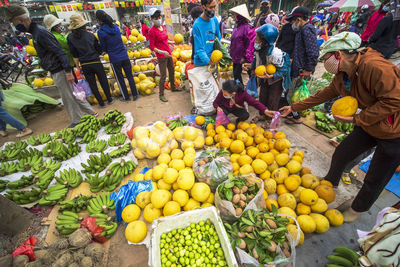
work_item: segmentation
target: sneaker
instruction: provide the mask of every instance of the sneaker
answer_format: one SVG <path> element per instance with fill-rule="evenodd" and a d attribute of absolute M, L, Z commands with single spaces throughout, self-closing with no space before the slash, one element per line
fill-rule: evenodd
<path fill-rule="evenodd" d="M 168 102 L 168 101 L 165 96 L 161 96 L 159 97 L 162 102 Z"/>
<path fill-rule="evenodd" d="M 115 98 L 111 98 L 111 101 L 108 101 L 108 104 L 113 104 L 115 102 Z"/>
<path fill-rule="evenodd" d="M 137 100 L 139 96 L 138 95 L 134 95 L 136 96 L 133 96 L 133 101 L 136 101 Z"/>
<path fill-rule="evenodd" d="M 25 128 L 24 130 L 20 131 L 20 133 L 15 136 L 18 138 L 20 138 L 31 134 L 34 132 L 29 128 Z"/>
<path fill-rule="evenodd" d="M 183 90 L 180 88 L 175 88 L 170 91 L 175 92 L 179 92 Z"/>
<path fill-rule="evenodd" d="M 125 99 L 124 97 L 120 97 L 120 101 L 125 102 L 130 101 L 130 98 Z"/>
<path fill-rule="evenodd" d="M 99 105 L 99 107 L 103 109 L 107 107 L 106 106 L 105 104 L 103 105 Z"/>
<path fill-rule="evenodd" d="M 9 134 L 4 130 L 0 130 L 0 136 L 5 137 Z"/>

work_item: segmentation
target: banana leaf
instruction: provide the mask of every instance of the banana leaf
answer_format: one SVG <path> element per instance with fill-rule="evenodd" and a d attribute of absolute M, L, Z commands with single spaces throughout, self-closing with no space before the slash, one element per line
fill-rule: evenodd
<path fill-rule="evenodd" d="M 221 51 L 223 55 L 221 60 L 219 62 L 219 66 L 220 64 L 221 68 L 224 68 L 228 66 L 232 63 L 232 59 L 227 50 L 222 44 L 218 38 L 215 38 L 214 45 L 214 50 L 217 50 Z"/>

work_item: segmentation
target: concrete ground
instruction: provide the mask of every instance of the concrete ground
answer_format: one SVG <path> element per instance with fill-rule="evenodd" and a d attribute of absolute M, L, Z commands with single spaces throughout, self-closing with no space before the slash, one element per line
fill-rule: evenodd
<path fill-rule="evenodd" d="M 326 266 L 325 256 L 330 255 L 335 247 L 340 245 L 358 249 L 356 229 L 369 230 L 375 223 L 377 212 L 387 206 L 391 206 L 400 200 L 389 191 L 384 191 L 381 196 L 368 213 L 362 214 L 356 222 L 332 228 L 326 233 L 320 235 L 316 234 L 307 236 L 303 245 L 297 249 L 296 265 L 301 267 Z M 157 120 L 165 120 L 168 115 L 180 113 L 184 115 L 189 114 L 192 106 L 188 91 L 173 93 L 167 90 L 166 97 L 170 100 L 166 104 L 158 100 L 158 91 L 153 95 L 139 98 L 136 102 L 122 102 L 118 101 L 104 109 L 99 109 L 97 105 L 93 107 L 99 112 L 101 117 L 110 109 L 117 108 L 123 112 L 131 112 L 135 120 L 135 126 L 141 126 Z M 303 125 L 286 125 L 282 123 L 282 130 L 288 134 L 288 138 L 293 144 L 293 148 L 305 151 L 306 158 L 305 165 L 310 167 L 317 176 L 324 176 L 329 167 L 330 158 L 334 151 L 334 147 L 329 142 L 328 138 Z M 146 246 L 136 246 L 128 245 L 124 236 L 124 225 L 119 225 L 118 231 L 111 239 L 109 243 L 109 259 L 106 266 L 131 266 L 140 267 L 148 266 L 148 252 Z M 29 126 L 36 134 L 44 132 L 50 133 L 66 127 L 70 124 L 68 116 L 62 107 L 51 111 L 44 112 L 29 120 Z M 9 130 L 9 136 L 0 140 L 0 144 L 9 141 L 15 141 L 15 132 Z M 256 111 L 251 109 L 252 116 L 256 116 Z M 320 67 L 318 70 L 321 76 L 323 72 Z M 363 177 L 361 172 L 358 177 Z"/>

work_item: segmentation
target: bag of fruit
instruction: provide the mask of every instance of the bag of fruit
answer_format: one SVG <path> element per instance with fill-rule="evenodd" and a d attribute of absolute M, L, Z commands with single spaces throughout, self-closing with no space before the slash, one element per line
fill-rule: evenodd
<path fill-rule="evenodd" d="M 215 205 L 219 211 L 222 219 L 225 221 L 235 221 L 241 216 L 243 212 L 250 210 L 260 211 L 266 208 L 264 196 L 264 181 L 251 174 L 244 176 L 235 177 L 230 173 L 227 180 L 218 186 L 215 195 Z"/>
<path fill-rule="evenodd" d="M 228 174 L 233 171 L 233 167 L 229 156 L 229 152 L 226 151 L 226 149 L 207 149 L 209 150 L 204 150 L 200 153 L 198 153 L 195 159 L 192 167 L 196 177 L 199 181 L 208 184 L 214 193 L 217 187 L 227 179 L 228 179 Z"/>

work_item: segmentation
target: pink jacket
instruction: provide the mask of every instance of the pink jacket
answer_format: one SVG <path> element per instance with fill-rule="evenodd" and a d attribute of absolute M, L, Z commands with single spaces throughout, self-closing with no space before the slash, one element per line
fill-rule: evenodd
<path fill-rule="evenodd" d="M 362 41 L 367 42 L 369 38 L 374 32 L 382 18 L 385 17 L 386 13 L 380 8 L 371 15 L 367 22 L 366 28 L 365 29 L 361 36 Z"/>

